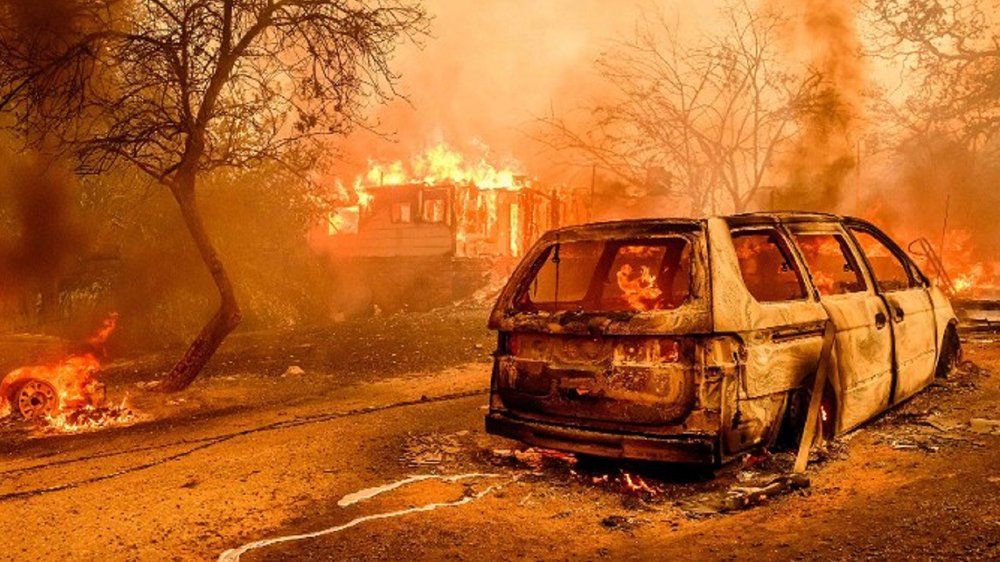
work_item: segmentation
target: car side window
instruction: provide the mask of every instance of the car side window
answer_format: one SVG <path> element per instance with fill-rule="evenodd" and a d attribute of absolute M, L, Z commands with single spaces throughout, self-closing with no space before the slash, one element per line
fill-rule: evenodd
<path fill-rule="evenodd" d="M 770 229 L 764 230 L 738 231 L 731 233 L 744 283 L 755 299 L 761 302 L 773 302 L 799 300 L 807 298 L 806 289 L 799 271 L 787 247 L 776 230 Z"/>
<path fill-rule="evenodd" d="M 902 290 L 917 286 L 916 282 L 912 279 L 905 264 L 887 245 L 866 230 L 851 228 L 852 232 L 857 240 L 862 251 L 871 267 L 876 283 L 882 291 L 888 292 Z"/>
<path fill-rule="evenodd" d="M 843 236 L 839 234 L 801 232 L 794 234 L 794 239 L 801 252 L 814 284 L 822 296 L 835 295 L 867 291 L 867 286 L 859 266 Z"/>

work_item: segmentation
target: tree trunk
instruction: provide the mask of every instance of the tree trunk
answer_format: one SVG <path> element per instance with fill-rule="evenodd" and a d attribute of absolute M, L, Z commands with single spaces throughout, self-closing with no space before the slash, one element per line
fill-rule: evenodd
<path fill-rule="evenodd" d="M 185 389 L 190 385 L 212 357 L 227 335 L 238 326 L 243 316 L 236 300 L 230 279 L 205 229 L 196 200 L 194 186 L 194 174 L 184 175 L 172 189 L 189 232 L 218 290 L 220 297 L 219 309 L 198 335 L 161 384 L 160 390 L 171 392 Z"/>

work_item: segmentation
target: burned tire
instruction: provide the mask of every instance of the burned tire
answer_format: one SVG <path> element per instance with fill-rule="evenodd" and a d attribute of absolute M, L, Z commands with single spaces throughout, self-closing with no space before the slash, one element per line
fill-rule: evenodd
<path fill-rule="evenodd" d="M 956 329 L 954 325 L 949 325 L 944 336 L 941 351 L 935 373 L 936 378 L 946 378 L 960 364 L 962 356 L 961 349 L 961 343 Z"/>
<path fill-rule="evenodd" d="M 789 392 L 783 418 L 772 447 L 781 450 L 792 450 L 796 448 L 801 438 L 811 392 L 803 387 Z"/>
<path fill-rule="evenodd" d="M 28 420 L 38 419 L 55 413 L 58 407 L 58 396 L 54 387 L 50 384 L 44 381 L 36 379 L 30 379 L 19 385 L 12 395 L 11 405 L 15 415 Z"/>
<path fill-rule="evenodd" d="M 812 394 L 811 388 L 800 388 L 790 392 L 780 427 L 773 445 L 778 449 L 787 450 L 797 449 L 802 438 Z M 827 440 L 833 439 L 835 435 L 836 398 L 832 387 L 828 381 L 824 389 L 820 413 L 820 422 L 822 429 L 822 437 Z"/>

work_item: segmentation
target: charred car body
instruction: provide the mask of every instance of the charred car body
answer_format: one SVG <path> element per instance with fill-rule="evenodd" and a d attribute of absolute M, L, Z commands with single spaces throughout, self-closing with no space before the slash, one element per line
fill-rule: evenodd
<path fill-rule="evenodd" d="M 772 444 L 780 435 L 801 432 L 812 381 L 819 365 L 825 330 L 834 338 L 822 407 L 823 431 L 828 437 L 847 431 L 918 392 L 958 360 L 956 318 L 947 299 L 890 238 L 865 220 L 823 214 L 770 213 L 692 220 L 633 220 L 571 227 L 547 233 L 527 254 L 500 295 L 490 318 L 490 327 L 499 332 L 486 425 L 489 432 L 546 447 L 594 455 L 674 462 L 720 463 L 748 449 Z"/>

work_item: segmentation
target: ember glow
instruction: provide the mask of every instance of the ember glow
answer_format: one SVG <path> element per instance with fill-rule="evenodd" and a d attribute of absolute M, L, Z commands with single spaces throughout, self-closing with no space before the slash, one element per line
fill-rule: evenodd
<path fill-rule="evenodd" d="M 616 473 L 608 473 L 590 476 L 590 482 L 595 485 L 605 487 L 617 492 L 637 496 L 648 500 L 659 496 L 663 494 L 665 490 L 661 484 L 651 482 L 638 474 L 632 473 L 624 470 L 620 470 Z"/>
<path fill-rule="evenodd" d="M 16 416 L 43 426 L 47 430 L 66 433 L 76 433 L 130 422 L 136 417 L 123 400 L 119 405 L 106 405 L 105 385 L 98 379 L 105 344 L 116 327 L 117 315 L 113 314 L 103 321 L 102 326 L 95 334 L 85 340 L 88 351 L 71 355 L 50 364 L 19 367 L 8 373 L 0 383 L 0 414 Z"/>

